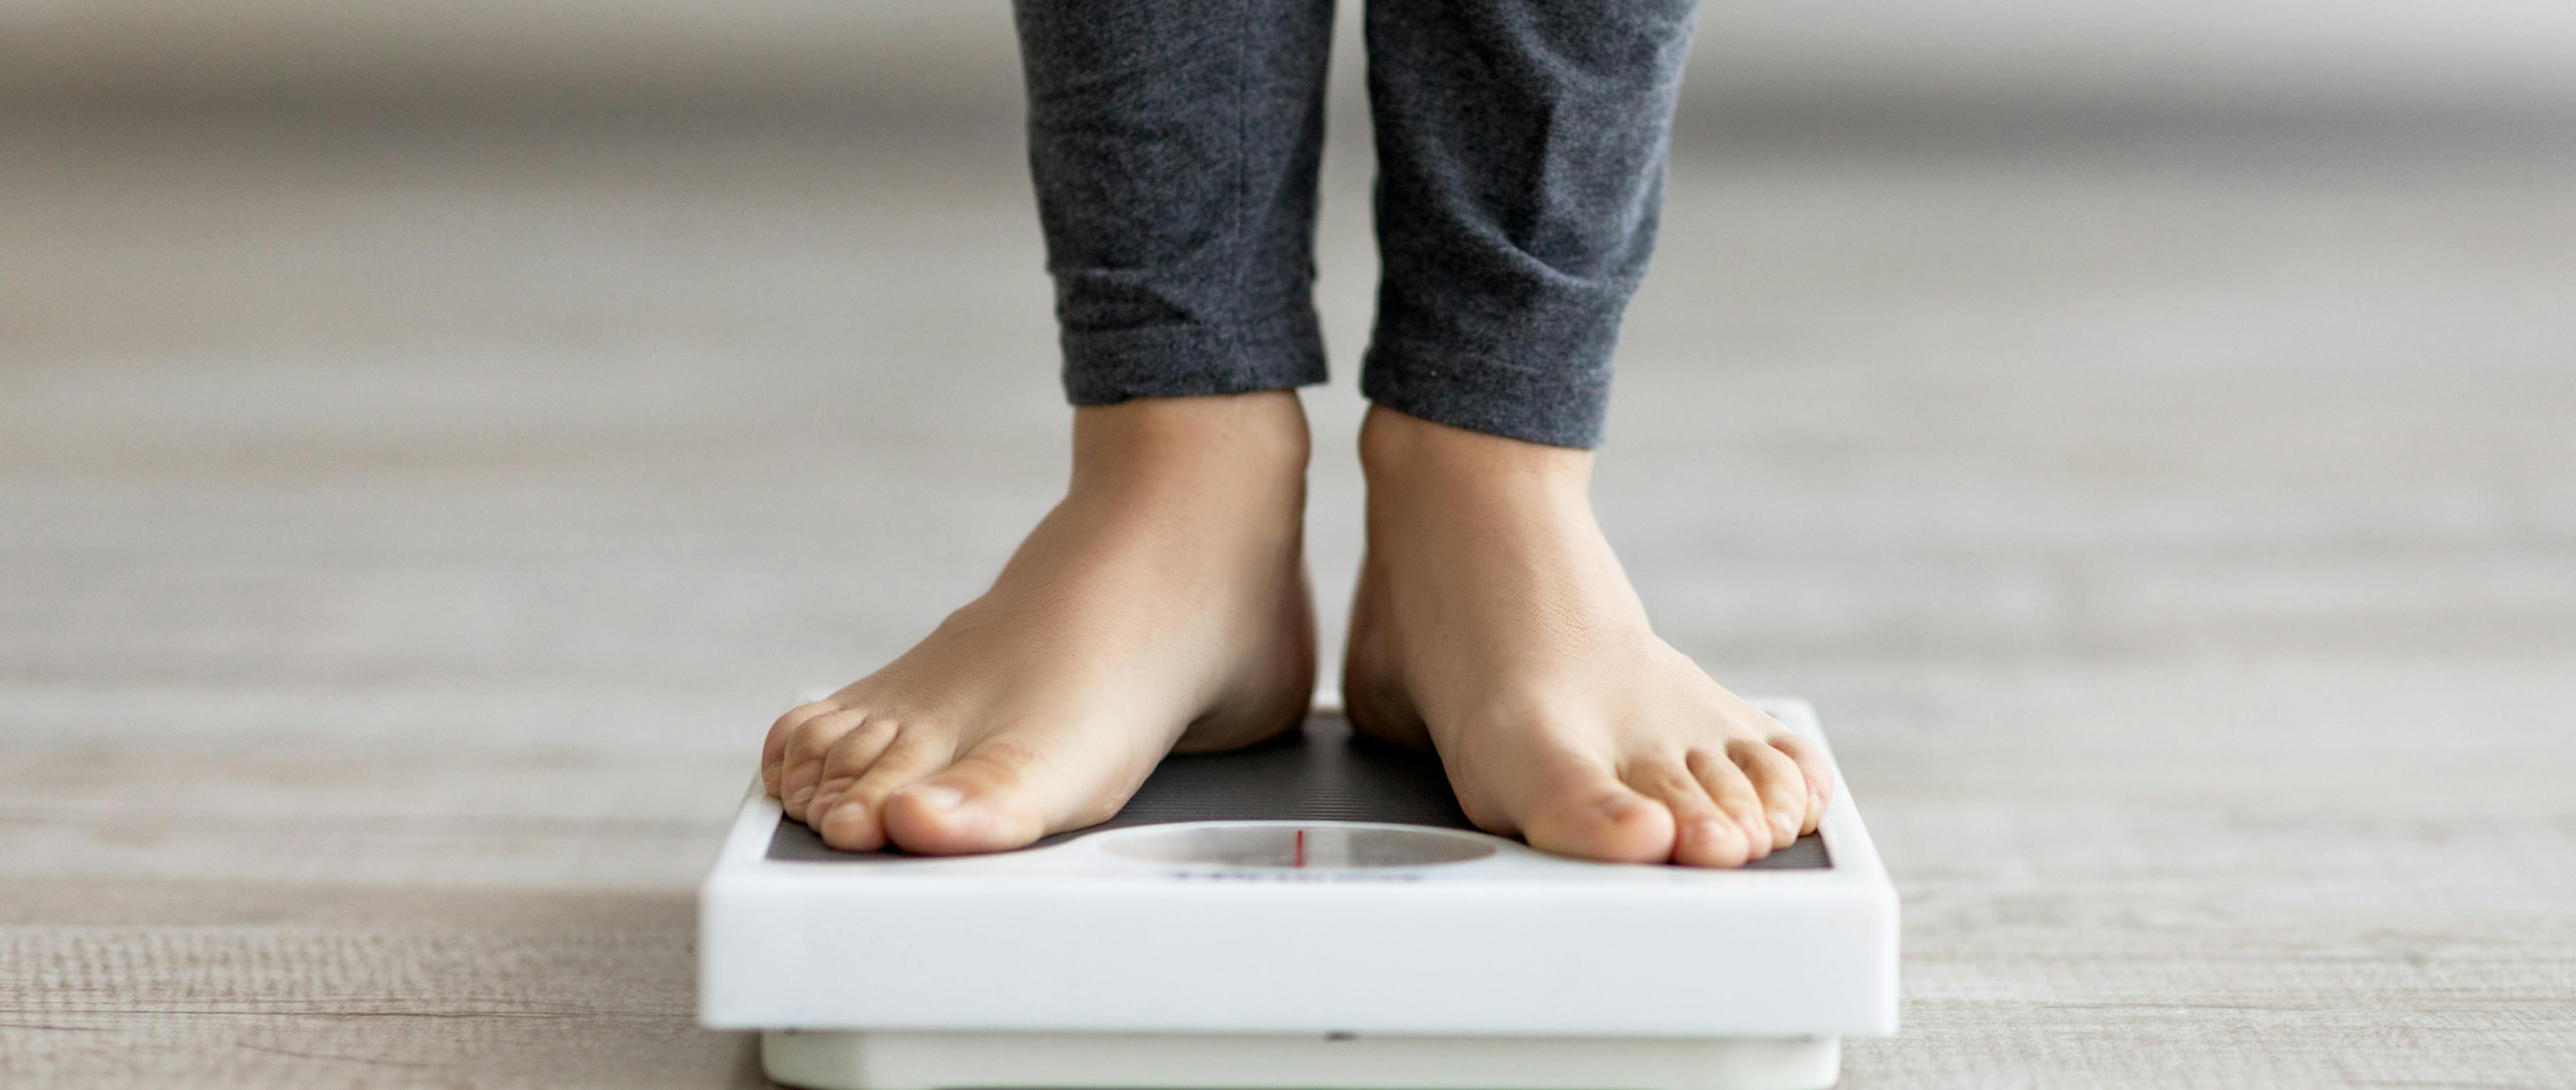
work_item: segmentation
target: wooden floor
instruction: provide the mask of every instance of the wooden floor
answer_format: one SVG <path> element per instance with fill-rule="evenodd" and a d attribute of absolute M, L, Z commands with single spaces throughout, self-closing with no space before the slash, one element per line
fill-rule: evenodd
<path fill-rule="evenodd" d="M 750 1039 L 693 1027 L 691 898 L 769 718 L 799 687 L 839 683 L 894 653 L 988 578 L 1064 472 L 1040 246 L 1009 127 L 611 117 L 504 124 L 113 115 L 8 119 L 0 151 L 0 1085 L 12 1087 L 692 1087 L 759 1083 Z M 2568 1086 L 2576 1081 L 2576 210 L 2564 118 L 2278 118 L 2214 128 L 2187 118 L 2038 116 L 1946 129 L 1871 118 L 1697 119 L 1683 131 L 1657 273 L 1634 309 L 1599 495 L 1605 518 L 1665 631 L 1738 689 L 1817 701 L 1905 899 L 1905 1034 L 1848 1050 L 1849 1087 Z M 1340 375 L 1309 398 L 1322 435 L 1311 533 L 1330 626 L 1356 562 L 1353 372 L 1370 290 L 1362 161 L 1345 141 L 1329 169 L 1323 301 Z"/>

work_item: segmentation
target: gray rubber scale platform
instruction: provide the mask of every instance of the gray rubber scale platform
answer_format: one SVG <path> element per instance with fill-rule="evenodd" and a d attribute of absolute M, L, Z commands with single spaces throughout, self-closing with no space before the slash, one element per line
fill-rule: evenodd
<path fill-rule="evenodd" d="M 1099 825 L 1046 838 L 1033 847 L 1042 848 L 1101 832 L 1150 825 L 1210 822 L 1371 823 L 1469 831 L 1476 829 L 1458 805 L 1440 764 L 1432 754 L 1385 744 L 1354 733 L 1338 714 L 1310 717 L 1302 732 L 1244 750 L 1218 754 L 1188 754 L 1168 756 L 1116 816 Z M 765 853 L 768 860 L 789 862 L 887 863 L 913 859 L 899 852 L 851 853 L 832 848 L 802 822 L 780 821 Z M 1822 868 L 1831 864 L 1822 838 L 1808 837 L 1747 866 L 1752 869 Z"/>

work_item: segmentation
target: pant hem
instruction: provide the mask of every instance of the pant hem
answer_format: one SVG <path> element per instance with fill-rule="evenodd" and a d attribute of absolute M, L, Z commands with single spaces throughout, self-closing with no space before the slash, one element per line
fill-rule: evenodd
<path fill-rule="evenodd" d="M 1278 318 L 1233 325 L 1171 325 L 1107 331 L 1066 331 L 1059 336 L 1064 360 L 1061 375 L 1067 398 L 1074 406 L 1112 404 L 1140 397 L 1208 396 L 1293 388 L 1327 382 L 1327 364 L 1318 320 L 1311 310 Z"/>
<path fill-rule="evenodd" d="M 1608 366 L 1539 371 L 1500 364 L 1488 359 L 1425 352 L 1382 343 L 1370 349 L 1362 371 L 1361 392 L 1372 402 L 1431 422 L 1497 436 L 1559 447 L 1590 449 L 1601 444 L 1612 373 Z"/>

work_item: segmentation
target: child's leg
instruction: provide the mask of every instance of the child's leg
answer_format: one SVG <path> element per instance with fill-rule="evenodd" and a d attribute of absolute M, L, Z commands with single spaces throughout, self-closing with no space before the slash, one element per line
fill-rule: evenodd
<path fill-rule="evenodd" d="M 1028 90 L 1030 155 L 1061 323 L 1065 387 L 1076 408 L 1073 476 L 1066 497 L 1023 543 L 991 589 L 894 662 L 822 701 L 792 710 L 772 727 L 761 760 L 770 792 L 835 847 L 943 853 L 1003 849 L 1111 816 L 1170 748 L 1243 745 L 1296 724 L 1312 692 L 1315 635 L 1300 551 L 1307 430 L 1292 387 L 1323 379 L 1323 355 L 1306 289 L 1330 7 L 1302 0 L 1022 0 L 1017 10 Z"/>
<path fill-rule="evenodd" d="M 1651 250 L 1673 105 L 1696 6 L 1691 0 L 1374 0 L 1368 12 L 1370 80 L 1379 149 L 1378 230 L 1384 265 L 1379 318 L 1362 385 L 1374 402 L 1361 439 L 1370 488 L 1368 556 L 1354 610 L 1344 691 L 1356 723 L 1378 734 L 1434 744 L 1471 818 L 1547 849 L 1596 858 L 1729 866 L 1766 854 L 1813 826 L 1831 787 L 1817 754 L 1720 686 L 1651 631 L 1643 607 L 1594 521 L 1586 493 L 1620 316 Z"/>

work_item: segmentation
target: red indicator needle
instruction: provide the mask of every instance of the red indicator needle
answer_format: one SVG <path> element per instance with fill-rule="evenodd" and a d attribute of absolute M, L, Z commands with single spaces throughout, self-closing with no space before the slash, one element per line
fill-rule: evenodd
<path fill-rule="evenodd" d="M 1294 833 L 1294 856 L 1293 867 L 1302 868 L 1306 865 L 1305 840 L 1304 831 L 1300 829 Z"/>

